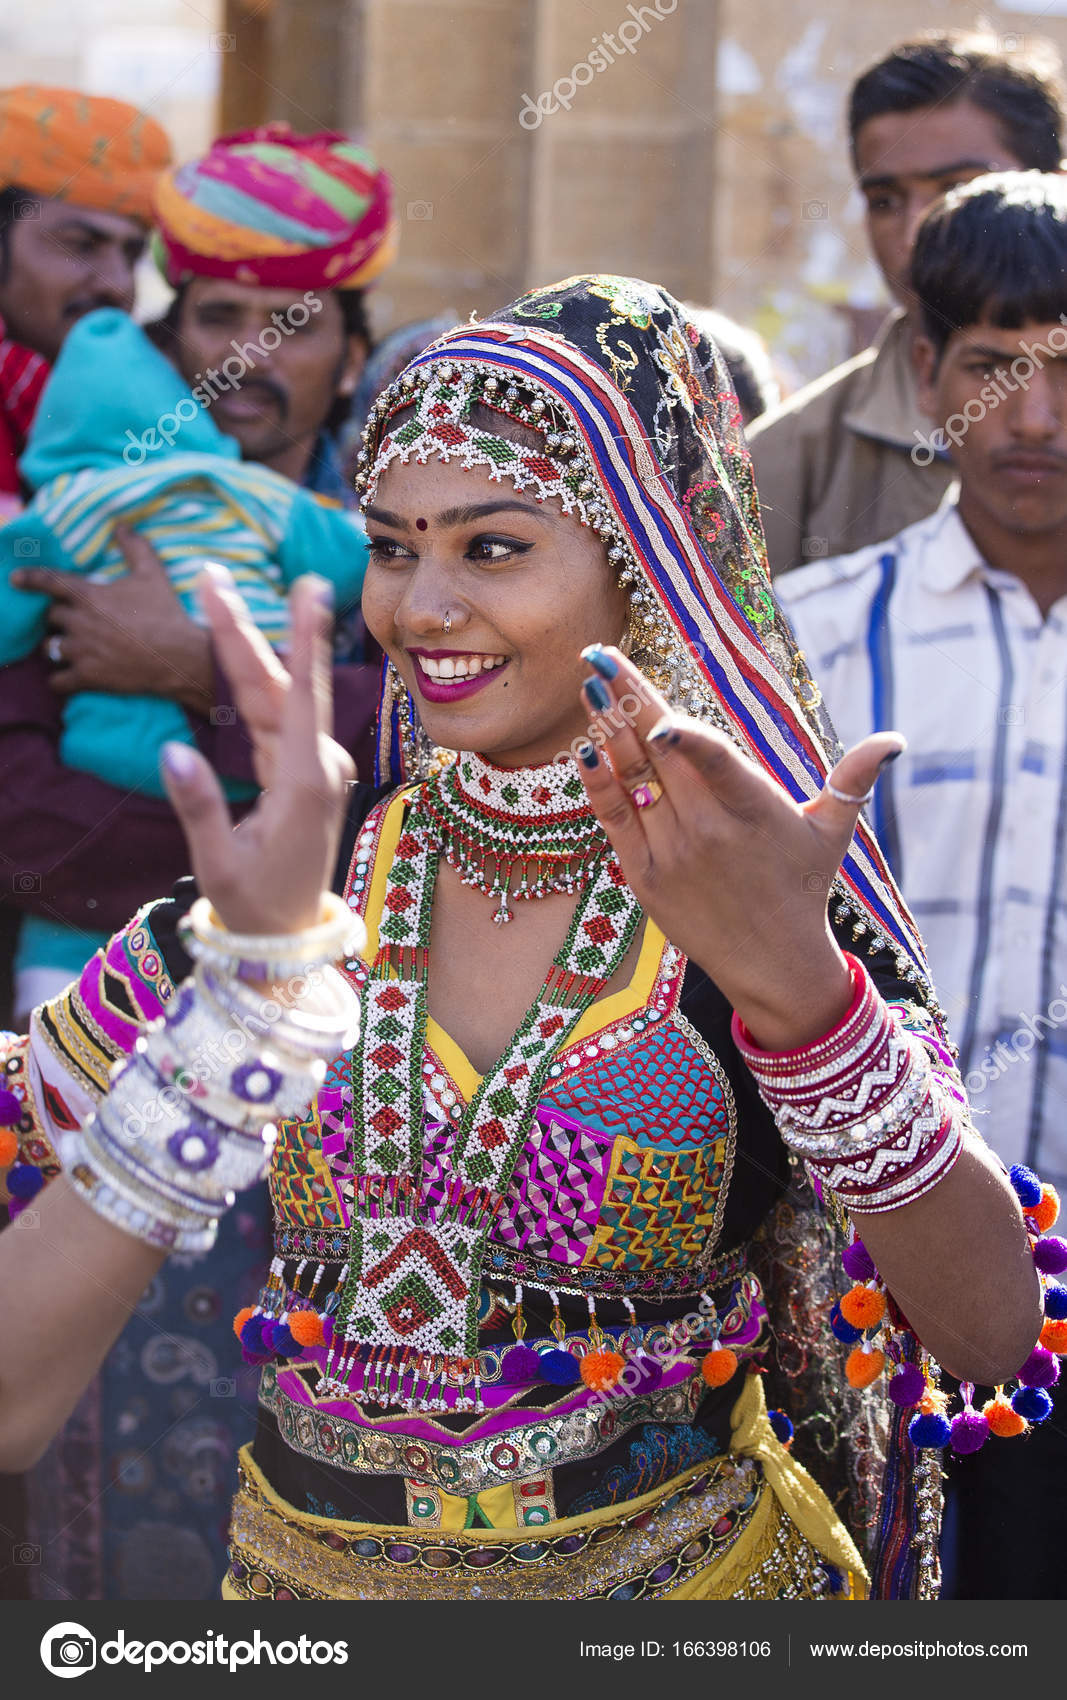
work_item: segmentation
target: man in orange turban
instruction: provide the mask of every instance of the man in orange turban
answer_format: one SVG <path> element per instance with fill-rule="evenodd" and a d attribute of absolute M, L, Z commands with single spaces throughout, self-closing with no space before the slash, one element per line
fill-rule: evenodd
<path fill-rule="evenodd" d="M 0 92 L 0 351 L 0 492 L 17 492 L 15 464 L 48 370 L 73 322 L 90 310 L 107 305 L 130 311 L 134 296 L 134 269 L 145 248 L 155 181 L 170 162 L 169 142 L 158 124 L 126 103 L 67 90 L 23 85 Z"/>

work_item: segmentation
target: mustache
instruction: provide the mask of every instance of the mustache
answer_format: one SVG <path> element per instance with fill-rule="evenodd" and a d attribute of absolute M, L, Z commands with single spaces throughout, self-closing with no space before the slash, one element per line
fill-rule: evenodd
<path fill-rule="evenodd" d="M 236 382 L 231 386 L 232 392 L 247 398 L 255 399 L 260 396 L 275 403 L 283 419 L 287 416 L 289 405 L 287 392 L 277 383 L 266 377 L 251 377 Z"/>
<path fill-rule="evenodd" d="M 100 308 L 114 308 L 117 304 L 115 296 L 102 294 L 98 296 L 78 298 L 67 304 L 63 311 L 63 316 L 68 318 L 75 319 Z"/>

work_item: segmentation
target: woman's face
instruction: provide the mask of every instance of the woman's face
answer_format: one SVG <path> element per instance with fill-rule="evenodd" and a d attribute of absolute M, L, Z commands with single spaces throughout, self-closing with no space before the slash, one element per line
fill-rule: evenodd
<path fill-rule="evenodd" d="M 371 552 L 362 600 L 368 628 L 390 657 L 413 696 L 426 733 L 439 747 L 471 749 L 509 767 L 552 760 L 586 732 L 589 718 L 578 693 L 589 670 L 578 652 L 591 642 L 618 643 L 627 628 L 627 603 L 596 533 L 562 511 L 556 500 L 540 502 L 484 472 L 432 457 L 424 464 L 395 460 L 383 471 L 366 518 Z"/>

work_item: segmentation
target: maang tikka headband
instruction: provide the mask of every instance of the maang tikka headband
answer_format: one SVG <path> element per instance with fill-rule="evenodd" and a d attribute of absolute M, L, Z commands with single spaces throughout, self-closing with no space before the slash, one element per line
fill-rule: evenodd
<path fill-rule="evenodd" d="M 357 464 L 355 483 L 363 510 L 372 505 L 381 473 L 395 460 L 425 464 L 432 454 L 445 461 L 458 460 L 465 469 L 483 468 L 495 482 L 506 477 L 518 491 L 531 493 L 537 501 L 558 498 L 565 512 L 596 531 L 631 605 L 632 657 L 654 684 L 690 713 L 724 724 L 716 702 L 700 689 L 700 677 L 656 615 L 656 600 L 629 540 L 618 527 L 583 441 L 557 399 L 530 382 L 517 385 L 491 366 L 443 359 L 409 368 L 382 393 L 370 411 Z M 540 435 L 540 446 L 530 448 L 471 424 L 471 413 L 477 405 Z M 393 430 L 390 422 L 402 414 L 408 416 Z"/>

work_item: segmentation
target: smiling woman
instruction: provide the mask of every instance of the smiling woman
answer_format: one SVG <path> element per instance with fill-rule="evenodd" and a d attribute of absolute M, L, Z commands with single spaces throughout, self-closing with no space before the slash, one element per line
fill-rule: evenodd
<path fill-rule="evenodd" d="M 422 724 L 434 744 L 508 753 L 509 766 L 548 761 L 584 734 L 588 718 L 578 694 L 585 671 L 579 649 L 597 641 L 620 641 L 627 631 L 629 604 L 596 533 L 573 522 L 557 500 L 526 491 L 505 491 L 487 468 L 434 460 L 424 465 L 396 460 L 384 467 L 373 503 L 366 508 L 371 555 L 362 608 L 368 627 L 419 699 Z M 506 419 L 498 440 L 534 454 L 543 450 L 538 433 Z M 473 431 L 498 430 L 499 418 L 483 405 L 473 411 Z"/>
<path fill-rule="evenodd" d="M 324 668 L 307 664 L 279 703 L 286 727 L 264 801 L 235 836 L 207 770 L 191 756 L 168 775 L 204 893 L 184 924 L 197 978 L 70 1148 L 72 1187 L 114 1222 L 132 1196 L 156 1241 L 195 1191 L 219 1208 L 211 1140 L 233 1168 L 232 1139 L 274 1116 L 275 1258 L 259 1302 L 235 1319 L 246 1356 L 263 1364 L 260 1427 L 241 1459 L 227 1598 L 458 1599 L 853 1598 L 879 1594 L 935 1592 L 938 1446 L 949 1438 L 934 1358 L 974 1381 L 1001 1383 L 1026 1358 L 1029 1404 L 956 1417 L 956 1440 L 1043 1402 L 1037 1275 L 1017 1198 L 972 1130 L 918 937 L 859 812 L 900 739 L 877 734 L 835 764 L 815 691 L 770 593 L 748 458 L 721 360 L 667 294 L 629 279 L 581 278 L 538 293 L 430 348 L 375 404 L 360 473 L 373 547 L 364 611 L 388 655 L 379 726 L 379 789 L 356 788 L 344 906 L 367 930 L 343 961 L 359 1006 L 359 1040 L 327 1071 L 310 1114 L 291 1108 L 300 1084 L 266 1058 L 207 1090 L 220 1129 L 190 1129 L 184 1102 L 160 1135 L 160 1180 L 119 1116 L 152 1095 L 148 1065 L 185 1078 L 219 1008 L 300 956 L 317 962 L 345 931 L 336 905 L 302 935 L 337 789 L 323 769 Z M 141 996 L 144 952 L 171 976 L 188 967 L 172 931 L 191 893 L 138 918 L 112 960 Z M 318 1001 L 279 1024 L 285 1047 L 336 1058 L 341 1021 Z M 237 604 L 215 594 L 215 636 L 245 681 L 264 687 Z M 44 1150 L 64 1083 L 41 1047 L 53 1097 L 22 1100 Z M 852 1216 L 864 1227 L 845 1252 L 853 1289 L 834 1310 L 831 1249 Z M 40 1013 L 38 1032 L 68 1030 L 94 992 L 91 974 L 72 1002 Z M 892 1362 L 896 1418 L 869 1388 Z M 815 1457 L 852 1531 L 800 1462 Z M 782 1409 L 766 1412 L 763 1371 Z"/>

